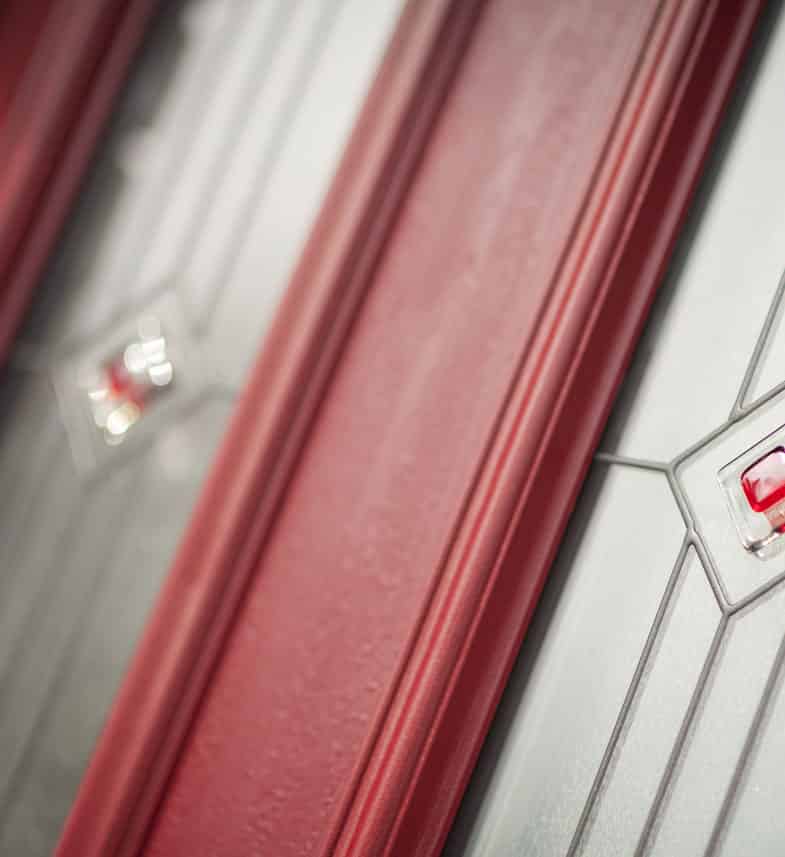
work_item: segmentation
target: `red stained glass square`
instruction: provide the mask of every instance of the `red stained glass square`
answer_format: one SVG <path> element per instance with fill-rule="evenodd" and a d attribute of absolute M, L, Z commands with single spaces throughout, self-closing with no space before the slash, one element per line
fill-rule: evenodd
<path fill-rule="evenodd" d="M 741 479 L 743 490 L 751 508 L 756 512 L 763 512 L 785 498 L 785 447 L 778 447 L 770 452 L 747 468 L 741 475 Z"/>

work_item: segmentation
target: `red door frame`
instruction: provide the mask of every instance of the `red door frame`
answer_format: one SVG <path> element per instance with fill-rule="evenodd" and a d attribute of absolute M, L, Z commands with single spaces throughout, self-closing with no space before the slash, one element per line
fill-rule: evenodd
<path fill-rule="evenodd" d="M 256 366 L 94 756 L 57 853 L 61 857 L 233 854 L 435 855 L 441 847 L 679 228 L 760 8 L 749 0 L 596 0 L 591 37 L 571 24 L 577 5 L 496 0 L 410 0 L 323 211 Z M 51 237 L 46 214 L 27 211 L 18 178 L 0 183 L 0 198 L 22 205 L 0 222 L 0 264 L 18 273 L 4 285 L 0 346 L 8 338 Z M 45 167 L 52 136 L 39 132 L 29 187 L 53 189 L 66 169 L 58 221 L 79 170 Z M 600 97 L 588 112 L 582 81 L 596 79 Z"/>
<path fill-rule="evenodd" d="M 0 10 L 0 49 L 6 49 L 0 59 L 0 365 L 4 362 L 35 286 L 55 242 L 117 93 L 157 0 L 12 0 Z"/>

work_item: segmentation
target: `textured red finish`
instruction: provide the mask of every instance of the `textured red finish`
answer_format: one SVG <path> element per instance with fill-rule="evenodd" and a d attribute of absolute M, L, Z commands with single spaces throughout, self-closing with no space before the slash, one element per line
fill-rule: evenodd
<path fill-rule="evenodd" d="M 46 261 L 131 58 L 156 0 L 16 0 L 0 11 L 0 51 L 10 44 L 14 49 L 0 59 L 0 259 L 0 364 L 5 358 L 36 281 Z M 13 36 L 18 28 L 19 41 Z"/>
<path fill-rule="evenodd" d="M 4 122 L 11 100 L 28 68 L 28 64 L 37 44 L 53 4 L 48 0 L 37 2 L 30 0 L 5 0 L 0 9 L 0 122 Z"/>
<path fill-rule="evenodd" d="M 315 412 L 325 392 L 359 304 L 365 294 L 397 210 L 410 181 L 480 5 L 472 0 L 413 0 L 407 6 L 348 147 L 322 213 L 238 409 L 157 606 L 111 714 L 60 843 L 57 857 L 120 857 L 137 853 L 201 694 L 269 532 L 279 512 L 291 474 L 298 467 Z M 311 588 L 325 590 L 324 581 L 314 580 Z"/>
<path fill-rule="evenodd" d="M 424 699 L 408 718 L 412 738 L 395 760 L 388 762 L 383 775 L 386 792 L 376 792 L 375 804 L 358 802 L 358 812 L 370 819 L 370 838 L 355 840 L 352 855 L 380 854 L 413 857 L 434 857 L 441 848 L 576 498 L 585 473 L 667 262 L 762 4 L 739 1 L 703 4 L 695 31 L 681 43 L 673 40 L 686 21 L 675 19 L 667 43 L 686 52 L 679 61 L 669 50 L 655 57 L 656 74 L 643 98 L 653 110 L 632 111 L 637 133 L 625 138 L 625 163 L 636 153 L 641 171 L 634 180 L 620 163 L 615 178 L 626 199 L 599 196 L 601 205 L 621 216 L 610 232 L 600 220 L 593 242 L 584 246 L 583 268 L 572 286 L 586 303 L 567 305 L 563 319 L 571 323 L 554 334 L 555 350 L 568 365 L 561 379 L 546 362 L 543 375 L 551 375 L 552 403 L 541 408 L 549 422 L 534 449 L 528 445 L 533 426 L 516 408 L 527 400 L 530 377 L 519 375 L 486 469 L 495 481 L 482 514 L 477 541 L 488 550 L 489 573 L 483 590 L 471 599 L 458 590 L 441 631 L 457 622 L 455 601 L 464 600 L 459 649 L 440 688 L 431 680 L 427 689 L 438 701 Z M 439 664 L 448 657 L 443 642 L 420 637 L 419 662 Z M 403 786 L 404 798 L 398 806 L 388 791 Z M 378 822 L 388 823 L 388 804 L 394 805 L 394 823 L 389 831 Z M 677 2 L 670 9 L 684 15 L 697 11 Z M 664 113 L 657 118 L 656 91 L 659 87 Z M 508 523 L 494 533 L 492 527 L 509 514 Z M 419 666 L 416 649 L 409 663 Z M 559 496 L 559 503 L 549 502 L 549 495 Z"/>
<path fill-rule="evenodd" d="M 249 855 L 434 855 L 440 847 L 680 223 L 757 12 L 756 2 L 594 0 L 569 4 L 489 0 L 454 79 L 451 75 L 477 3 L 411 3 L 319 223 L 238 412 L 94 760 L 58 853 L 62 857 Z M 421 142 L 428 141 L 410 187 Z"/>

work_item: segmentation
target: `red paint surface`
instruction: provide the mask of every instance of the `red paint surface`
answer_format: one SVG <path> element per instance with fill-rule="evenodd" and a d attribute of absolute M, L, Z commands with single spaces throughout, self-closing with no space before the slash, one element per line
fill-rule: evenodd
<path fill-rule="evenodd" d="M 5 0 L 0 6 L 0 124 L 6 119 L 10 105 L 22 79 L 29 68 L 29 64 L 53 4 L 50 0 Z"/>
<path fill-rule="evenodd" d="M 575 292 L 589 302 L 571 320 L 583 330 L 574 340 L 562 329 L 558 351 L 568 356 L 569 369 L 562 375 L 547 366 L 541 384 L 550 383 L 553 389 L 552 405 L 536 409 L 551 416 L 545 433 L 526 449 L 533 422 L 525 420 L 511 443 L 512 458 L 505 468 L 506 500 L 514 509 L 500 538 L 491 542 L 490 572 L 480 596 L 464 599 L 462 637 L 434 717 L 422 704 L 411 719 L 425 725 L 420 745 L 410 742 L 401 755 L 415 756 L 415 764 L 408 769 L 400 761 L 386 770 L 387 783 L 404 782 L 404 799 L 393 811 L 392 828 L 368 824 L 371 833 L 352 854 L 381 853 L 409 857 L 432 857 L 439 853 L 510 668 L 515 657 L 560 538 L 654 294 L 663 274 L 724 104 L 745 51 L 760 5 L 740 2 L 704 5 L 696 32 L 675 23 L 669 48 L 659 55 L 656 80 L 649 84 L 648 106 L 639 111 L 640 126 L 626 142 L 634 156 L 619 173 L 627 175 L 607 203 L 609 212 L 621 217 L 621 236 L 601 223 L 596 240 L 583 257 L 587 279 L 578 280 Z M 373 806 L 360 806 L 371 818 L 385 814 L 390 790 Z M 531 380 L 524 373 L 517 383 L 517 396 L 524 397 Z M 445 656 L 444 645 L 421 654 L 430 661 Z M 629 187 L 629 170 L 636 162 L 644 170 Z M 665 115 L 657 119 L 656 103 L 667 91 Z M 684 14 L 695 13 L 685 4 L 670 4 Z M 628 197 L 629 208 L 619 202 L 618 190 Z M 533 448 L 543 455 L 532 469 Z M 495 519 L 491 514 L 485 525 L 486 533 Z M 508 436 L 501 431 L 501 448 Z M 449 621 L 460 620 L 454 610 Z"/>
<path fill-rule="evenodd" d="M 758 4 L 689 2 L 631 3 L 614 0 L 568 4 L 492 0 L 484 12 L 390 236 L 388 197 L 410 174 L 394 169 L 439 93 L 429 64 L 416 68 L 428 45 L 406 51 L 429 26 L 404 31 L 384 74 L 394 81 L 398 60 L 411 72 L 399 86 L 376 88 L 333 193 L 245 395 L 103 739 L 58 854 L 62 857 L 134 855 L 153 809 L 158 810 L 141 852 L 157 857 L 259 855 L 435 855 L 441 845 L 676 233 L 749 32 Z M 417 111 L 384 108 L 409 87 L 422 95 Z M 430 3 L 449 23 L 468 4 Z M 190 717 L 210 675 L 196 718 Z M 386 150 L 384 135 L 401 139 Z"/>
<path fill-rule="evenodd" d="M 488 5 L 330 389 L 161 807 L 144 853 L 154 857 L 271 854 L 281 857 L 328 853 L 331 833 L 355 788 L 357 772 L 438 580 L 441 565 L 522 354 L 537 330 L 540 314 L 652 21 L 655 3 L 587 2 L 555 14 L 553 4 L 503 0 Z"/>
<path fill-rule="evenodd" d="M 130 61 L 156 0 L 16 0 L 0 10 L 0 51 L 14 43 L 11 51 L 0 58 L 0 111 L 0 165 L 0 364 L 4 361 L 36 283 L 54 243 Z M 15 26 L 20 28 L 20 42 L 14 39 Z"/>
<path fill-rule="evenodd" d="M 408 5 L 350 142 L 322 213 L 298 267 L 191 522 L 189 529 L 90 765 L 58 850 L 59 857 L 118 857 L 137 853 L 196 707 L 268 534 L 276 519 L 311 426 L 360 303 L 366 293 L 391 224 L 404 197 L 476 15 L 476 3 L 459 0 L 413 0 Z"/>

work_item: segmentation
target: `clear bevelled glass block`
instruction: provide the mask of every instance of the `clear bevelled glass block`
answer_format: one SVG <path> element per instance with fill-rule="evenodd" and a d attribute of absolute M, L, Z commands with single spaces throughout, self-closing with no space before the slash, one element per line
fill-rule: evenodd
<path fill-rule="evenodd" d="M 208 383 L 199 353 L 174 291 L 167 291 L 143 306 L 131 307 L 118 319 L 113 320 L 105 329 L 88 338 L 58 361 L 54 373 L 54 384 L 75 462 L 83 475 L 88 476 L 110 463 L 127 456 L 168 423 L 181 408 L 193 401 Z"/>
<path fill-rule="evenodd" d="M 785 551 L 785 424 L 774 431 L 721 468 L 718 474 L 718 479 L 723 490 L 728 508 L 744 548 L 762 559 L 768 559 Z"/>

